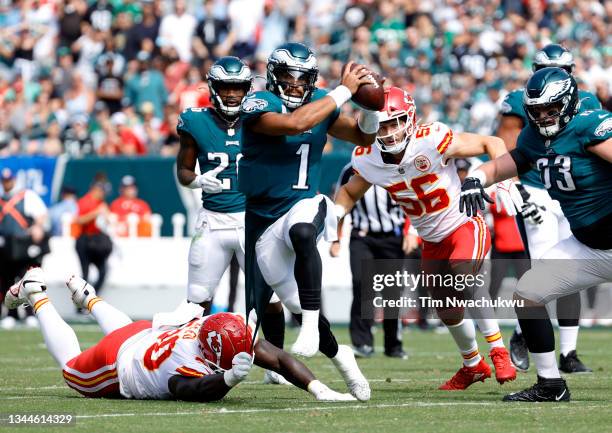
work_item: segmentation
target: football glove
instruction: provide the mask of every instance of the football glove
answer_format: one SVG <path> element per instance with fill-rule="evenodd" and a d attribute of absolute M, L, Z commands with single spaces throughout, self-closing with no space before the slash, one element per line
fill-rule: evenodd
<path fill-rule="evenodd" d="M 248 375 L 250 371 L 253 364 L 253 359 L 248 353 L 244 352 L 240 352 L 233 357 L 232 362 L 232 368 L 224 372 L 224 381 L 229 387 L 233 387 L 244 380 Z"/>
<path fill-rule="evenodd" d="M 536 204 L 530 200 L 530 194 L 521 183 L 516 184 L 516 186 L 519 191 L 524 202 L 523 206 L 521 209 L 520 213 L 524 221 L 528 222 L 530 224 L 535 225 L 540 225 L 543 221 L 543 216 L 541 212 L 546 210 L 545 206 L 541 206 Z"/>
<path fill-rule="evenodd" d="M 509 216 L 514 216 L 517 214 L 517 210 L 522 209 L 524 203 L 520 193 L 515 184 L 510 178 L 496 184 L 496 206 L 498 210 L 504 209 Z"/>
<path fill-rule="evenodd" d="M 462 184 L 460 197 L 459 208 L 460 212 L 465 212 L 469 217 L 478 215 L 478 210 L 484 210 L 484 201 L 491 203 L 493 203 L 493 201 L 484 190 L 484 188 L 480 182 L 480 180 L 474 177 L 467 177 Z"/>
<path fill-rule="evenodd" d="M 212 194 L 220 193 L 223 189 L 223 185 L 222 181 L 216 178 L 217 173 L 213 170 L 211 170 L 197 176 L 196 179 L 197 184 L 201 187 L 204 192 Z"/>

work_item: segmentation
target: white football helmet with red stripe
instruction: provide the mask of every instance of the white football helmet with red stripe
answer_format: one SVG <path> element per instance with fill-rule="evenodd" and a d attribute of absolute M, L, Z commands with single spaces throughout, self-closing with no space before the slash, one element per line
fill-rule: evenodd
<path fill-rule="evenodd" d="M 380 151 L 395 154 L 402 152 L 407 146 L 415 129 L 416 123 L 416 106 L 413 99 L 409 93 L 402 89 L 397 87 L 391 87 L 385 90 L 385 103 L 383 109 L 378 112 L 378 117 L 380 125 L 375 142 Z"/>

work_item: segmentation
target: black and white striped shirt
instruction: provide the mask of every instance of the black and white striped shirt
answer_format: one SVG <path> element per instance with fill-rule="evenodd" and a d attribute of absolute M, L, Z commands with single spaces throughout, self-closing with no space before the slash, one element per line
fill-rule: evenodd
<path fill-rule="evenodd" d="M 354 232 L 357 231 L 362 236 L 371 233 L 380 234 L 385 233 L 401 235 L 405 219 L 400 206 L 393 200 L 385 189 L 374 184 L 356 204 L 350 213 Z M 346 184 L 354 173 L 351 162 L 342 169 L 337 186 L 338 191 L 342 185 Z"/>

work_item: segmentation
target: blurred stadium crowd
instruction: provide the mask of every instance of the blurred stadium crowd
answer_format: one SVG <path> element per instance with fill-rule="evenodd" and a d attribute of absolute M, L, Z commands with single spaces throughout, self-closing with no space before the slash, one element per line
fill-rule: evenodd
<path fill-rule="evenodd" d="M 0 0 L 0 156 L 31 154 L 80 156 L 90 154 L 106 155 L 175 154 L 179 142 L 175 127 L 178 113 L 187 106 L 206 106 L 209 102 L 204 76 L 216 57 L 231 54 L 249 60 L 259 78 L 255 82 L 256 89 L 265 86 L 265 58 L 275 47 L 288 40 L 306 42 L 318 55 L 321 87 L 333 87 L 338 83 L 342 65 L 350 59 L 370 66 L 387 77 L 387 83 L 404 87 L 414 95 L 422 121 L 441 120 L 457 131 L 467 130 L 484 134 L 493 134 L 499 107 L 506 91 L 521 87 L 530 74 L 532 53 L 549 42 L 561 43 L 572 51 L 576 59 L 576 75 L 582 87 L 595 93 L 609 111 L 612 104 L 612 36 L 609 30 L 612 13 L 612 0 L 429 0 L 99 0 Z M 329 152 L 350 149 L 341 143 L 329 143 Z"/>

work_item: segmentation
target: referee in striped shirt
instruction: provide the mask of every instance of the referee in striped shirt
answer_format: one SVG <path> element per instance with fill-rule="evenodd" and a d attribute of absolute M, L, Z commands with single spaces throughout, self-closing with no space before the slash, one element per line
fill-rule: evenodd
<path fill-rule="evenodd" d="M 367 357 L 371 356 L 374 351 L 373 336 L 371 330 L 373 320 L 360 318 L 362 285 L 361 276 L 362 261 L 376 259 L 401 259 L 418 248 L 418 238 L 411 234 L 404 237 L 403 232 L 405 224 L 403 213 L 399 205 L 393 201 L 386 190 L 374 184 L 356 204 L 351 212 L 352 228 L 349 248 L 350 252 L 350 264 L 352 273 L 353 299 L 351 308 L 349 329 L 354 351 L 356 356 Z M 385 319 L 383 323 L 385 356 L 406 359 L 406 353 L 403 351 L 398 319 Z M 343 169 L 338 180 L 337 189 L 348 182 L 353 173 L 353 166 L 349 163 Z M 329 253 L 334 257 L 338 256 L 340 248 L 339 240 L 333 243 Z M 338 226 L 338 239 L 342 238 L 342 220 Z"/>

